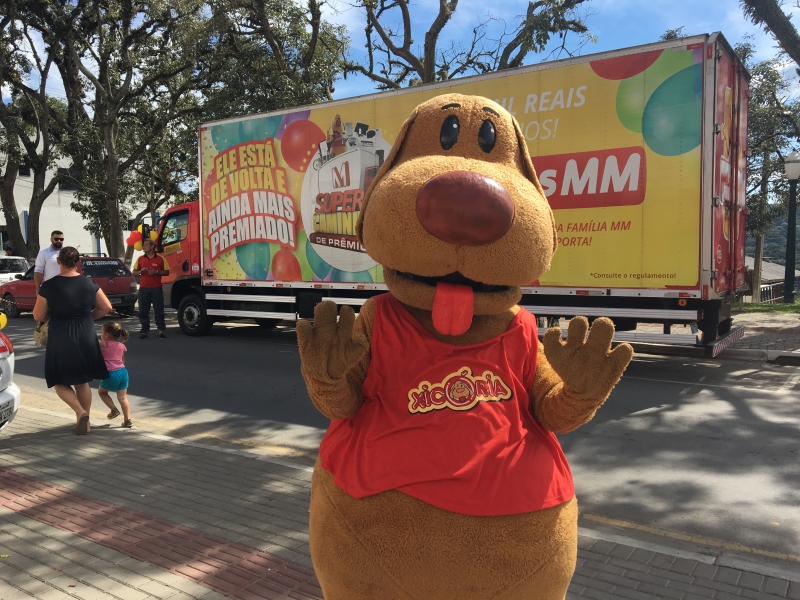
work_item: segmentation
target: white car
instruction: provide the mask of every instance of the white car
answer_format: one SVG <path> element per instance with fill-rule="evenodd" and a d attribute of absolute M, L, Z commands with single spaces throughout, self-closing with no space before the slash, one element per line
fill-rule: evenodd
<path fill-rule="evenodd" d="M 7 256 L 0 256 L 0 284 L 13 281 L 16 279 L 16 275 L 23 275 L 28 271 L 29 267 L 27 260 L 21 257 Z"/>
<path fill-rule="evenodd" d="M 20 388 L 12 382 L 14 370 L 14 350 L 12 342 L 4 333 L 0 332 L 0 430 L 4 429 L 15 417 L 19 407 L 20 401 Z M 3 313 L 0 317 L 0 328 L 5 325 L 6 318 Z"/>

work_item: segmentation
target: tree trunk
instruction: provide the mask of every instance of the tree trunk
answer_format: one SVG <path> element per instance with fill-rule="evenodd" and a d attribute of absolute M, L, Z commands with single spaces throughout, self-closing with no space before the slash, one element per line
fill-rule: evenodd
<path fill-rule="evenodd" d="M 28 212 L 28 225 L 26 253 L 28 258 L 35 258 L 39 251 L 40 247 L 40 236 L 39 223 L 41 210 L 44 202 L 50 193 L 45 193 L 44 184 L 47 166 L 48 161 L 43 160 L 41 165 L 37 165 L 34 170 L 33 187 L 30 200 Z"/>
<path fill-rule="evenodd" d="M 14 249 L 15 254 L 29 258 L 35 258 L 35 253 L 33 257 L 27 256 L 25 243 L 19 216 L 16 208 L 14 196 L 14 187 L 18 173 L 19 163 L 11 157 L 7 157 L 6 171 L 2 180 L 2 186 L 0 186 L 0 199 L 6 222 L 6 229 Z"/>
<path fill-rule="evenodd" d="M 760 289 L 762 277 L 763 251 L 764 247 L 764 235 L 759 233 L 756 237 L 755 254 L 752 281 L 753 288 L 752 293 L 753 298 L 751 302 L 760 303 L 761 299 L 760 293 Z"/>
<path fill-rule="evenodd" d="M 108 220 L 108 230 L 106 241 L 109 257 L 124 258 L 125 252 L 122 225 L 120 215 L 118 193 L 119 195 L 119 159 L 116 152 L 116 123 L 113 121 L 104 125 L 104 131 L 107 172 L 106 197 L 106 205 Z"/>

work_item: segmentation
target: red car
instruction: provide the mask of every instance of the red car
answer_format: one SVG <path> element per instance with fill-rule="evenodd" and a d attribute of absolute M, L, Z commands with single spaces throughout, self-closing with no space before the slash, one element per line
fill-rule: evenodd
<path fill-rule="evenodd" d="M 104 292 L 117 312 L 123 315 L 133 315 L 137 296 L 137 284 L 135 278 L 131 272 L 120 259 L 107 257 L 81 256 L 78 267 L 79 272 L 95 281 Z M 23 275 L 17 275 L 16 280 L 0 285 L 0 295 L 3 311 L 10 318 L 18 317 L 22 312 L 32 311 L 36 297 L 33 266 Z"/>

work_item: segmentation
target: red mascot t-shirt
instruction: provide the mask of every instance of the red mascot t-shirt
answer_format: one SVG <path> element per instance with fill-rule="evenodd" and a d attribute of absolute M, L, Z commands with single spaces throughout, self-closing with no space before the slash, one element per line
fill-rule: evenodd
<path fill-rule="evenodd" d="M 525 310 L 520 310 L 504 333 L 488 341 L 468 346 L 453 346 L 435 339 L 390 293 L 375 297 L 376 311 L 371 343 L 371 363 L 362 390 L 364 402 L 356 417 L 332 421 L 319 447 L 323 467 L 334 475 L 336 484 L 357 499 L 394 489 L 448 511 L 475 516 L 509 515 L 534 511 L 558 505 L 574 498 L 574 488 L 568 463 L 554 434 L 544 429 L 531 414 L 529 392 L 535 375 L 538 339 L 535 318 Z"/>

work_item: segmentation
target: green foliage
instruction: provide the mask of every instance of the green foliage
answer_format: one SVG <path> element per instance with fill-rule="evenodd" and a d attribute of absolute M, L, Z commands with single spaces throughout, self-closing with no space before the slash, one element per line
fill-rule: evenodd
<path fill-rule="evenodd" d="M 342 58 L 349 47 L 345 30 L 324 21 L 318 0 L 310 0 L 304 5 L 292 0 L 88 0 L 81 2 L 58 0 L 9 0 L 0 7 L 0 82 L 8 72 L 21 82 L 30 77 L 31 63 L 11 34 L 19 36 L 10 25 L 19 22 L 39 36 L 52 54 L 52 64 L 58 69 L 67 97 L 62 144 L 79 185 L 73 208 L 83 216 L 88 229 L 103 236 L 111 254 L 121 256 L 125 248 L 122 239 L 123 223 L 165 204 L 197 197 L 197 125 L 201 121 L 330 100 L 334 83 L 343 72 Z"/>
<path fill-rule="evenodd" d="M 679 39 L 684 37 L 684 25 L 674 29 L 669 29 L 663 34 L 659 37 L 659 41 L 667 41 Z"/>
<path fill-rule="evenodd" d="M 781 75 L 779 57 L 759 62 L 753 62 L 754 47 L 746 41 L 736 46 L 736 51 L 751 74 L 748 120 L 748 151 L 746 193 L 749 212 L 747 220 L 748 234 L 755 237 L 769 230 L 780 216 L 786 213 L 789 186 L 784 174 L 783 159 L 796 145 L 797 136 L 800 131 L 800 103 L 791 98 L 789 83 Z"/>
<path fill-rule="evenodd" d="M 792 304 L 784 304 L 779 302 L 773 303 L 744 303 L 742 312 L 763 313 L 777 313 L 800 314 L 800 299 L 798 299 Z"/>
<path fill-rule="evenodd" d="M 764 233 L 764 260 L 782 265 L 786 264 L 785 263 L 787 240 L 787 231 L 788 219 L 785 214 L 777 218 L 773 226 Z M 746 255 L 753 256 L 755 252 L 755 241 L 753 237 L 748 237 L 746 241 Z M 796 257 L 800 257 L 800 236 L 797 236 L 796 245 Z M 795 262 L 800 265 L 800 260 Z"/>

